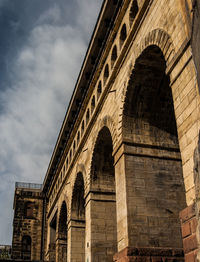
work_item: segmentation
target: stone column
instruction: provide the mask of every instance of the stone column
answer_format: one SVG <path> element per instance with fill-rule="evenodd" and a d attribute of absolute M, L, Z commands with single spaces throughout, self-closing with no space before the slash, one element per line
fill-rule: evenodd
<path fill-rule="evenodd" d="M 56 262 L 66 262 L 67 260 L 67 237 L 65 233 L 58 233 L 58 236 L 56 240 Z"/>
<path fill-rule="evenodd" d="M 56 244 L 55 243 L 51 243 L 48 245 L 48 249 L 46 255 L 47 256 L 45 256 L 47 261 L 56 261 Z"/>
<path fill-rule="evenodd" d="M 115 193 L 109 192 L 90 192 L 86 198 L 86 259 L 85 261 L 89 262 L 93 262 L 104 261 L 109 262 L 113 261 L 113 256 L 117 249 L 116 246 L 117 242 L 116 237 L 116 206 Z"/>
<path fill-rule="evenodd" d="M 133 257 L 139 252 L 139 248 L 147 247 L 149 256 L 154 255 L 158 256 L 162 255 L 162 251 L 166 252 L 166 256 L 174 256 L 174 252 L 166 251 L 166 247 L 177 251 L 179 257 L 182 251 L 181 229 L 179 219 L 179 211 L 185 207 L 185 194 L 182 173 L 182 166 L 179 152 L 175 149 L 171 150 L 160 147 L 136 145 L 123 143 L 115 155 L 115 172 L 116 186 L 117 214 L 118 252 L 122 252 L 122 257 L 115 256 L 115 261 L 127 261 L 127 257 Z M 129 248 L 137 248 L 137 252 L 131 252 Z M 158 247 L 160 248 L 155 255 L 154 249 Z M 124 255 L 124 260 L 122 258 Z"/>
<path fill-rule="evenodd" d="M 128 217 L 127 198 L 127 194 L 126 190 L 127 186 L 126 184 L 125 165 L 125 155 L 121 154 L 121 150 L 119 150 L 117 155 L 116 158 L 118 158 L 116 163 L 115 161 L 115 173 L 116 193 L 116 203 L 117 209 L 116 207 L 117 213 L 117 238 L 118 250 L 122 250 L 123 249 L 129 245 L 128 224 Z"/>
<path fill-rule="evenodd" d="M 85 262 L 85 221 L 81 220 L 70 219 L 68 226 L 68 261 Z"/>
<path fill-rule="evenodd" d="M 53 228 L 49 223 L 48 228 L 48 242 L 46 256 L 45 254 L 46 260 L 51 261 L 56 261 L 56 228 Z"/>

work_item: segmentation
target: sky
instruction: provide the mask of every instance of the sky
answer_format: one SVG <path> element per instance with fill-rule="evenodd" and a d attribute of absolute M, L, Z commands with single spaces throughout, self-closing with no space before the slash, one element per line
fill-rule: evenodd
<path fill-rule="evenodd" d="M 13 205 L 15 181 L 24 182 L 42 183 L 55 145 L 60 128 L 86 52 L 91 35 L 93 31 L 102 2 L 102 0 L 7 0 L 0 0 L 0 244 L 11 244 L 12 238 Z"/>

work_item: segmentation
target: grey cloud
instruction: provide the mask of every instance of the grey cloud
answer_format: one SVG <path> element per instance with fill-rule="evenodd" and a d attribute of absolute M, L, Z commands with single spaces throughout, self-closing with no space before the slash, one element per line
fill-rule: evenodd
<path fill-rule="evenodd" d="M 0 101 L 3 106 L 3 110 L 0 116 L 0 176 L 1 180 L 0 189 L 0 209 L 5 211 L 0 217 L 0 243 L 11 243 L 12 219 L 12 205 L 14 190 L 14 182 L 17 180 L 22 181 L 42 183 L 59 130 L 77 77 L 80 69 L 92 29 L 94 26 L 101 2 L 100 0 L 85 0 L 84 3 L 93 9 L 89 9 L 85 8 L 81 0 L 77 0 L 76 5 L 79 11 L 76 15 L 77 23 L 73 24 L 64 21 L 61 5 L 52 4 L 47 6 L 39 16 L 26 39 L 25 43 L 21 44 L 11 64 L 9 64 L 9 75 L 10 85 L 0 93 Z M 17 31 L 19 26 L 23 26 L 16 23 L 12 25 Z M 73 1 L 69 1 L 71 10 L 73 10 Z M 73 12 L 70 16 L 74 16 Z"/>

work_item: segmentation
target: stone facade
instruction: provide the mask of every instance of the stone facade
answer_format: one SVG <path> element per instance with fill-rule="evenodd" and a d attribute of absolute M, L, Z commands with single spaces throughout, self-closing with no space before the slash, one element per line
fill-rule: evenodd
<path fill-rule="evenodd" d="M 66 115 L 43 183 L 42 192 L 45 197 L 42 258 L 46 260 L 78 262 L 141 261 L 199 261 L 199 212 L 198 191 L 200 169 L 198 145 L 199 123 L 199 97 L 197 75 L 194 58 L 198 59 L 191 47 L 193 12 L 192 0 L 133 0 L 115 1 L 105 0 L 98 20 Z"/>
<path fill-rule="evenodd" d="M 0 245 L 0 260 L 6 259 L 4 260 L 11 258 L 11 246 L 9 245 Z"/>
<path fill-rule="evenodd" d="M 33 260 L 41 260 L 42 256 L 42 252 L 43 232 L 43 194 L 41 190 L 41 185 L 34 184 L 16 183 L 15 195 L 14 202 L 14 211 L 13 230 L 12 253 L 12 259 Z"/>

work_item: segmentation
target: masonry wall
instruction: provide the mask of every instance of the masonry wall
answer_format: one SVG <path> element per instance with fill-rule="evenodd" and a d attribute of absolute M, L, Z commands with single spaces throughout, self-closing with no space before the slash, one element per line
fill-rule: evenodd
<path fill-rule="evenodd" d="M 49 201 L 47 205 L 47 241 L 45 245 L 46 253 L 50 255 L 51 235 L 50 228 L 55 215 L 58 224 L 61 206 L 65 200 L 67 207 L 66 224 L 70 225 L 72 218 L 72 206 L 74 194 L 74 190 L 77 174 L 82 173 L 84 182 L 82 198 L 86 201 L 94 193 L 103 191 L 101 187 L 92 187 L 92 164 L 99 133 L 106 126 L 111 134 L 116 186 L 114 190 L 116 194 L 116 207 L 110 207 L 111 211 L 116 209 L 117 233 L 117 254 L 114 261 L 131 261 L 132 257 L 143 256 L 148 261 L 155 256 L 162 261 L 166 259 L 176 259 L 183 262 L 183 252 L 181 238 L 181 225 L 178 216 L 178 212 L 194 203 L 195 199 L 193 154 L 197 144 L 199 129 L 199 96 L 196 75 L 190 42 L 185 27 L 185 21 L 178 4 L 174 0 L 146 1 L 138 1 L 139 10 L 134 21 L 130 23 L 129 15 L 133 1 L 126 0 L 123 5 L 108 39 L 97 69 L 92 80 L 68 144 L 65 149 L 59 164 L 56 168 L 55 174 L 47 193 Z M 133 118 L 129 118 L 124 122 L 124 114 L 128 92 L 129 82 L 135 80 L 134 71 L 137 60 L 144 51 L 151 46 L 156 46 L 162 53 L 166 64 L 165 73 L 169 79 L 169 85 L 172 95 L 172 103 L 177 132 L 176 141 L 176 147 L 169 143 L 163 131 L 159 143 L 155 143 L 157 137 L 154 133 L 155 127 L 148 123 L 149 130 L 153 130 L 152 134 L 144 129 L 140 136 L 130 137 L 136 130 L 133 124 Z M 84 242 L 85 246 L 85 261 L 92 261 L 96 254 L 102 251 L 101 240 L 99 236 L 99 230 L 104 222 L 109 220 L 102 221 L 102 214 L 105 210 L 104 205 L 91 206 L 86 202 L 85 223 L 86 230 Z M 72 255 L 72 248 L 76 247 L 76 235 L 73 235 L 76 230 L 68 227 L 68 238 L 67 255 L 69 262 Z M 127 34 L 122 44 L 120 33 L 125 23 Z M 118 52 L 113 65 L 111 52 L 115 44 Z M 105 196 L 102 192 L 95 196 L 95 203 L 103 201 Z M 101 80 L 102 88 L 100 93 L 96 92 Z M 82 257 L 76 254 L 76 261 L 84 261 Z M 86 114 L 89 109 L 90 116 L 86 123 Z M 145 251 L 139 250 L 142 246 L 148 247 Z M 100 145 L 106 145 L 102 138 Z M 142 74 L 141 79 L 145 78 L 147 74 Z M 109 74 L 104 74 L 109 67 Z M 110 259 L 115 254 L 108 254 Z M 152 84 L 156 78 L 151 78 Z M 81 255 L 84 247 L 81 246 Z M 92 103 L 94 97 L 96 104 Z M 138 79 L 136 84 L 141 84 Z M 139 145 L 133 145 L 136 141 Z M 54 227 L 58 232 L 58 226 Z M 156 57 L 152 56 L 152 61 Z M 136 104 L 132 103 L 132 108 Z M 45 258 L 50 259 L 49 255 Z"/>
<path fill-rule="evenodd" d="M 43 196 L 41 191 L 39 190 L 24 189 L 16 188 L 15 192 L 14 209 L 13 229 L 12 250 L 12 259 L 25 259 L 29 252 L 29 250 L 25 250 L 28 252 L 23 252 L 23 237 L 27 236 L 31 238 L 31 255 L 30 260 L 41 260 L 42 235 L 43 209 Z M 27 213 L 27 204 L 30 204 L 30 208 Z"/>

